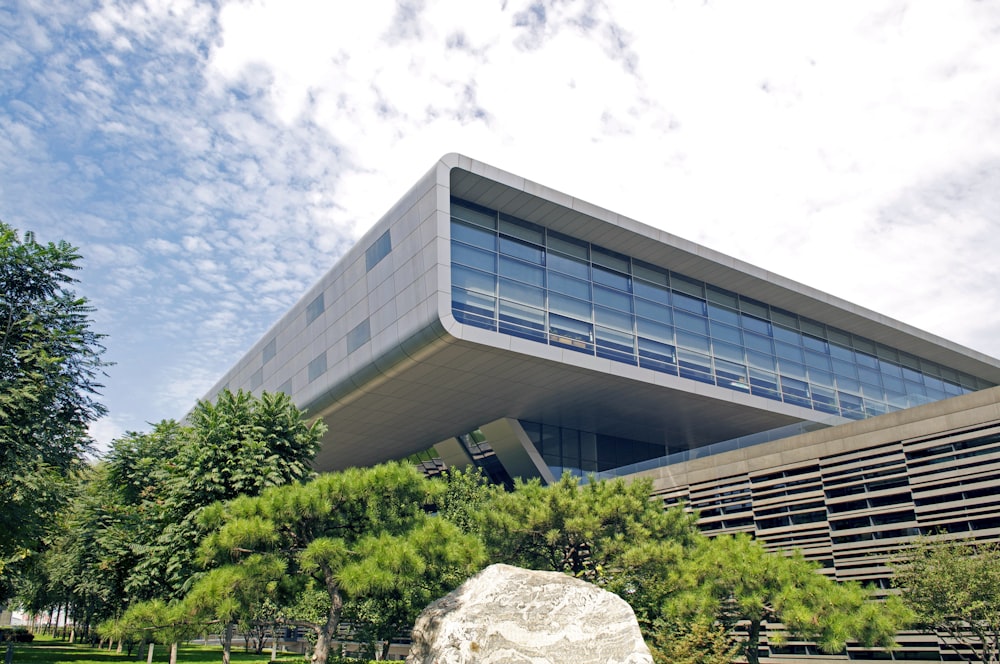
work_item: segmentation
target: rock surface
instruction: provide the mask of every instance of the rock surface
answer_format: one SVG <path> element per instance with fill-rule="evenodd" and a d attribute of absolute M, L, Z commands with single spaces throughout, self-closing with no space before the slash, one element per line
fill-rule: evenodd
<path fill-rule="evenodd" d="M 594 585 L 556 572 L 532 571 L 506 565 L 492 565 L 467 581 L 453 592 L 429 605 L 417 619 L 413 632 L 413 643 L 406 663 L 411 664 L 489 664 L 499 663 L 652 664 L 652 657 L 643 641 L 632 608 L 621 598 Z"/>

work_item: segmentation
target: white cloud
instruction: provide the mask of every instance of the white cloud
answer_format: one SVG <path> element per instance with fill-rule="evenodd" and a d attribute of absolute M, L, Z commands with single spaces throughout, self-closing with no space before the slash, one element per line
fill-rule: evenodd
<path fill-rule="evenodd" d="M 308 0 L 203 3 L 192 0 L 95 0 L 17 7 L 0 15 L 0 29 L 16 38 L 0 42 L 0 67 L 18 74 L 0 78 L 0 215 L 17 226 L 72 240 L 85 256 L 84 285 L 101 308 L 120 362 L 143 366 L 142 372 L 116 368 L 108 397 L 138 423 L 179 415 L 443 153 L 456 150 L 998 355 L 996 303 L 1000 296 L 992 257 L 997 251 L 995 190 L 1000 183 L 1000 39 L 1000 11 L 994 3 L 926 1 L 818 4 L 791 1 L 684 3 L 562 3 L 375 0 L 351 7 Z"/>

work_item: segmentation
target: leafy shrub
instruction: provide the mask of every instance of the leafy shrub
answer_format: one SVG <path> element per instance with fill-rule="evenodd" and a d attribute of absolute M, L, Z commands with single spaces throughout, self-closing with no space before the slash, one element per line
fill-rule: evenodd
<path fill-rule="evenodd" d="M 29 643 L 33 641 L 34 635 L 29 631 L 27 627 L 22 627 L 0 627 L 0 642 L 8 642 Z"/>

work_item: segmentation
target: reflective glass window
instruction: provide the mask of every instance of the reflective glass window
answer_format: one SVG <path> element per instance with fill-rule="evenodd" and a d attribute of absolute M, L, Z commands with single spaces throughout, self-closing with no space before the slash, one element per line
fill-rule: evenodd
<path fill-rule="evenodd" d="M 739 328 L 717 322 L 713 320 L 710 325 L 711 335 L 713 338 L 735 344 L 742 344 L 742 336 Z"/>
<path fill-rule="evenodd" d="M 708 335 L 708 322 L 705 317 L 691 314 L 687 312 L 679 310 L 675 312 L 674 322 L 678 329 L 684 329 L 704 335 Z"/>
<path fill-rule="evenodd" d="M 651 301 L 667 306 L 670 302 L 670 291 L 664 286 L 647 283 L 637 279 L 633 282 L 633 290 L 634 294 Z"/>
<path fill-rule="evenodd" d="M 495 295 L 496 286 L 495 288 L 496 279 L 495 275 L 457 265 L 452 265 L 452 281 L 454 286 L 491 295 Z"/>
<path fill-rule="evenodd" d="M 691 312 L 703 316 L 706 314 L 706 303 L 702 300 L 675 291 L 672 295 L 672 301 L 676 309 Z"/>
<path fill-rule="evenodd" d="M 826 355 L 810 350 L 805 350 L 805 361 L 807 365 L 811 367 L 828 371 L 831 369 L 831 359 Z"/>
<path fill-rule="evenodd" d="M 674 330 L 672 326 L 656 322 L 643 319 L 636 319 L 636 323 L 637 331 L 640 337 L 644 337 L 669 344 L 673 344 L 674 340 Z"/>
<path fill-rule="evenodd" d="M 773 343 L 771 339 L 767 337 L 749 332 L 744 333 L 744 342 L 747 348 L 758 352 L 765 353 L 769 355 L 773 355 Z"/>
<path fill-rule="evenodd" d="M 574 278 L 558 273 L 549 271 L 548 276 L 548 285 L 549 289 L 560 293 L 587 300 L 591 299 L 591 285 L 589 281 Z"/>
<path fill-rule="evenodd" d="M 554 314 L 550 314 L 549 319 L 549 327 L 550 333 L 554 336 L 553 340 L 560 343 L 578 346 L 582 343 L 587 345 L 593 341 L 593 326 L 589 323 L 575 319 Z"/>
<path fill-rule="evenodd" d="M 762 353 L 750 350 L 747 350 L 747 363 L 753 367 L 772 371 L 776 370 L 776 361 L 773 355 L 769 353 Z"/>
<path fill-rule="evenodd" d="M 613 350 L 619 353 L 629 354 L 630 355 L 634 353 L 634 337 L 630 334 L 617 330 L 606 328 L 599 326 L 595 326 L 596 341 L 598 346 Z"/>
<path fill-rule="evenodd" d="M 544 308 L 545 302 L 545 291 L 540 288 L 508 279 L 500 278 L 500 297 L 535 307 Z"/>
<path fill-rule="evenodd" d="M 704 287 L 704 283 L 700 281 L 692 279 L 676 273 L 671 273 L 671 285 L 675 291 L 686 294 L 695 298 L 703 301 L 705 297 Z"/>
<path fill-rule="evenodd" d="M 676 353 L 673 346 L 654 341 L 647 339 L 639 338 L 637 341 L 639 352 L 639 364 L 640 366 L 658 371 L 676 374 Z"/>
<path fill-rule="evenodd" d="M 803 346 L 808 350 L 826 354 L 828 345 L 825 340 L 809 335 L 803 335 L 802 340 Z"/>
<path fill-rule="evenodd" d="M 631 279 L 627 275 L 596 265 L 593 266 L 593 280 L 595 284 L 601 284 L 616 289 L 627 292 L 631 291 Z"/>
<path fill-rule="evenodd" d="M 857 365 L 870 368 L 878 368 L 878 360 L 873 356 L 869 354 L 857 351 L 855 353 L 855 360 Z"/>
<path fill-rule="evenodd" d="M 905 391 L 904 381 L 902 379 L 895 376 L 887 375 L 883 374 L 882 379 L 882 384 L 885 389 L 894 391 L 903 392 Z"/>
<path fill-rule="evenodd" d="M 633 329 L 633 319 L 631 315 L 619 311 L 598 306 L 594 306 L 595 323 L 608 327 L 613 328 L 631 333 Z"/>
<path fill-rule="evenodd" d="M 545 318 L 545 313 L 543 309 L 527 306 L 522 304 L 501 299 L 498 304 L 499 310 L 500 331 L 517 336 L 525 337 L 537 340 L 544 340 Z"/>
<path fill-rule="evenodd" d="M 744 330 L 752 331 L 765 336 L 771 336 L 771 327 L 770 322 L 745 314 L 741 314 L 741 325 Z"/>
<path fill-rule="evenodd" d="M 847 391 L 855 394 L 860 393 L 860 383 L 857 379 L 844 377 L 838 375 L 836 378 L 836 382 L 838 390 Z"/>
<path fill-rule="evenodd" d="M 878 371 L 865 367 L 858 367 L 858 374 L 861 381 L 875 385 L 881 385 L 881 375 Z"/>
<path fill-rule="evenodd" d="M 720 384 L 726 386 L 744 390 L 749 389 L 749 385 L 747 381 L 747 371 L 746 367 L 740 364 L 724 361 L 716 358 L 715 363 L 715 372 Z"/>
<path fill-rule="evenodd" d="M 679 329 L 676 332 L 677 340 L 677 344 L 686 348 L 703 352 L 707 354 L 710 350 L 710 346 L 708 337 L 698 334 Z"/>
<path fill-rule="evenodd" d="M 900 366 L 887 361 L 880 361 L 880 370 L 885 376 L 902 377 L 902 370 Z"/>
<path fill-rule="evenodd" d="M 833 371 L 839 376 L 842 376 L 850 378 L 857 378 L 857 367 L 853 363 L 835 359 L 832 362 Z"/>
<path fill-rule="evenodd" d="M 742 346 L 719 341 L 713 340 L 712 345 L 713 351 L 713 355 L 718 358 L 739 363 L 744 363 L 744 350 Z"/>
<path fill-rule="evenodd" d="M 706 355 L 683 348 L 678 348 L 677 354 L 679 369 L 682 376 L 705 382 L 713 382 L 711 364 L 710 358 Z"/>
<path fill-rule="evenodd" d="M 470 206 L 463 205 L 453 201 L 451 207 L 451 214 L 453 218 L 457 218 L 477 225 L 492 229 L 496 229 L 496 213 L 491 211 L 482 211 Z"/>
<path fill-rule="evenodd" d="M 453 309 L 483 317 L 487 317 L 491 319 L 495 316 L 495 310 L 496 300 L 493 296 L 484 294 L 455 287 L 452 290 L 452 303 Z"/>
<path fill-rule="evenodd" d="M 857 396 L 843 392 L 838 392 L 837 396 L 841 411 L 844 416 L 851 417 L 863 416 L 864 412 L 862 399 Z"/>
<path fill-rule="evenodd" d="M 549 292 L 549 308 L 552 312 L 587 320 L 591 320 L 591 306 L 590 302 L 584 301 Z"/>
<path fill-rule="evenodd" d="M 634 299 L 635 313 L 640 316 L 669 323 L 672 322 L 672 309 L 668 306 L 664 304 L 654 302 L 637 297 Z"/>
<path fill-rule="evenodd" d="M 775 353 L 779 359 L 785 359 L 800 363 L 804 361 L 803 352 L 801 347 L 779 341 L 775 341 Z"/>
<path fill-rule="evenodd" d="M 590 269 L 588 263 L 579 259 L 566 256 L 550 251 L 547 255 L 547 267 L 551 270 L 557 271 L 584 279 L 589 279 L 590 275 Z"/>
<path fill-rule="evenodd" d="M 633 260 L 632 273 L 636 280 L 641 280 L 649 285 L 655 285 L 661 288 L 669 287 L 669 279 L 667 271 L 657 267 L 643 263 L 640 261 Z"/>
<path fill-rule="evenodd" d="M 752 386 L 772 390 L 777 390 L 778 386 L 778 379 L 777 375 L 771 372 L 750 368 L 749 371 L 749 377 Z"/>
<path fill-rule="evenodd" d="M 500 275 L 519 280 L 539 287 L 544 286 L 545 271 L 541 267 L 503 256 L 500 257 Z"/>
<path fill-rule="evenodd" d="M 839 413 L 838 409 L 835 391 L 832 389 L 813 385 L 811 388 L 811 395 L 816 408 L 822 411 L 834 414 Z"/>
<path fill-rule="evenodd" d="M 922 383 L 926 382 L 922 374 L 915 370 L 904 366 L 902 368 L 903 378 L 910 382 L 917 383 Z"/>
<path fill-rule="evenodd" d="M 477 246 L 489 250 L 496 251 L 497 239 L 495 232 L 479 227 L 461 223 L 452 223 L 451 230 L 452 239 L 458 241 Z"/>
<path fill-rule="evenodd" d="M 814 384 L 833 388 L 835 384 L 833 374 L 822 370 L 812 368 L 808 368 L 808 377 L 810 382 Z"/>
<path fill-rule="evenodd" d="M 576 258 L 584 262 L 589 262 L 590 253 L 588 243 L 553 231 L 548 232 L 547 246 L 550 251 L 558 252 L 567 256 Z"/>
<path fill-rule="evenodd" d="M 737 311 L 714 304 L 708 303 L 708 314 L 711 319 L 715 321 L 719 321 L 734 326 L 738 326 L 740 322 L 740 315 Z"/>
<path fill-rule="evenodd" d="M 772 334 L 775 339 L 794 345 L 801 345 L 802 340 L 801 335 L 798 331 L 778 325 L 772 325 Z"/>
<path fill-rule="evenodd" d="M 451 249 L 453 262 L 492 272 L 496 271 L 496 253 L 453 241 Z"/>
<path fill-rule="evenodd" d="M 779 360 L 779 370 L 782 375 L 792 377 L 804 381 L 807 377 L 805 365 L 786 360 Z"/>
<path fill-rule="evenodd" d="M 617 272 L 628 274 L 630 270 L 630 262 L 628 257 L 593 245 L 591 253 L 591 259 L 595 266 L 601 266 Z"/>
<path fill-rule="evenodd" d="M 506 215 L 501 215 L 499 228 L 501 235 L 506 235 L 524 240 L 532 244 L 539 245 L 544 244 L 544 232 L 543 228 L 531 223 L 515 219 Z"/>
<path fill-rule="evenodd" d="M 626 293 L 616 290 L 595 285 L 593 294 L 594 302 L 601 305 L 618 309 L 624 311 L 632 312 L 632 297 Z"/>
<path fill-rule="evenodd" d="M 544 250 L 540 247 L 522 241 L 500 236 L 500 253 L 504 255 L 511 256 L 536 264 L 540 265 L 544 263 Z"/>
<path fill-rule="evenodd" d="M 836 344 L 831 343 L 829 346 L 830 355 L 835 359 L 847 362 L 854 363 L 854 352 L 852 349 Z"/>
<path fill-rule="evenodd" d="M 637 341 L 640 355 L 659 359 L 670 362 L 674 362 L 676 355 L 675 346 L 650 339 L 640 337 Z"/>
<path fill-rule="evenodd" d="M 782 392 L 786 395 L 791 395 L 797 397 L 809 398 L 809 385 L 804 381 L 795 379 L 782 375 L 780 379 L 782 388 Z"/>

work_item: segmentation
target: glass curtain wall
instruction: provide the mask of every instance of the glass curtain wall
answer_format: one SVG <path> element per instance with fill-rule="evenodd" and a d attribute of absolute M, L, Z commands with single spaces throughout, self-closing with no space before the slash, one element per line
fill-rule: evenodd
<path fill-rule="evenodd" d="M 989 387 L 987 382 L 683 275 L 458 199 L 452 201 L 452 311 L 458 322 L 808 408 L 856 420 Z"/>

